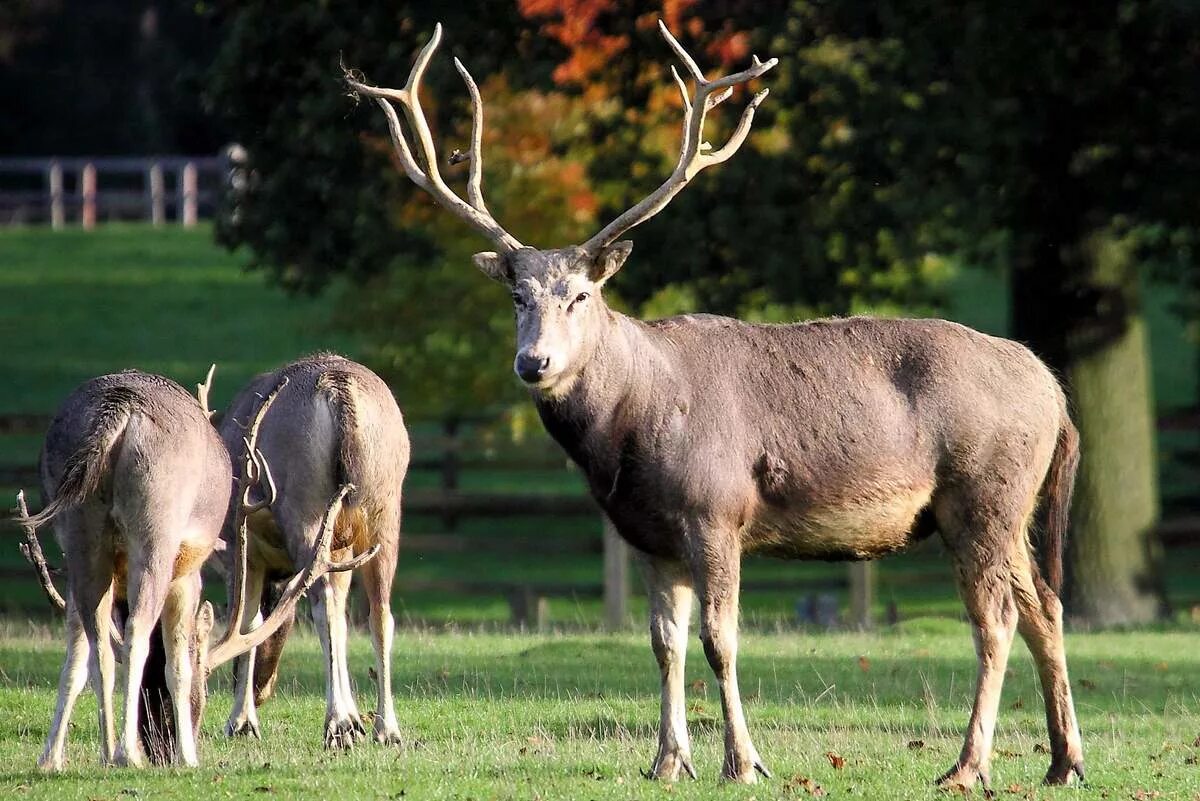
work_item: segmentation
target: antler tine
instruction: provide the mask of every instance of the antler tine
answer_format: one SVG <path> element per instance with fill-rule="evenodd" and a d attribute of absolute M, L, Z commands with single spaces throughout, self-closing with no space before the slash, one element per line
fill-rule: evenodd
<path fill-rule="evenodd" d="M 695 90 L 690 96 L 683 78 L 673 66 L 671 71 L 684 99 L 683 134 L 678 161 L 672 173 L 659 188 L 619 216 L 581 246 L 584 250 L 594 253 L 606 247 L 627 231 L 657 214 L 698 173 L 707 167 L 726 161 L 737 151 L 747 138 L 757 107 L 767 95 L 766 90 L 759 92 L 746 107 L 737 127 L 724 146 L 714 151 L 703 139 L 703 128 L 706 112 L 728 98 L 734 86 L 758 78 L 779 63 L 775 58 L 763 62 L 754 56 L 750 67 L 739 72 L 709 81 L 692 58 L 660 19 L 659 29 L 667 43 L 685 67 L 695 82 Z"/>
<path fill-rule="evenodd" d="M 40 584 L 50 603 L 60 611 L 65 611 L 66 607 L 65 601 L 54 585 L 50 570 L 41 547 L 35 528 L 29 521 L 30 517 L 24 495 L 24 491 L 20 490 L 17 494 L 17 504 L 19 519 L 24 530 L 25 540 L 20 546 L 21 552 L 30 563 L 37 571 Z"/>
<path fill-rule="evenodd" d="M 25 540 L 19 547 L 24 556 L 37 571 L 39 582 L 49 602 L 60 612 L 67 612 L 67 603 L 54 585 L 51 573 L 34 526 L 31 522 L 23 490 L 17 492 L 18 518 L 24 530 Z M 123 661 L 123 636 L 115 625 L 110 625 L 109 629 L 111 645 L 117 661 Z"/>
<path fill-rule="evenodd" d="M 214 412 L 210 409 L 208 404 L 209 396 L 216 367 L 214 362 L 210 367 L 203 383 L 196 384 L 197 392 L 197 399 L 205 415 L 210 419 L 213 417 Z"/>
<path fill-rule="evenodd" d="M 471 163 L 468 190 L 469 203 L 462 200 L 447 185 L 440 174 L 433 137 L 421 106 L 419 94 L 420 82 L 429 63 L 441 40 L 442 28 L 439 22 L 435 27 L 433 35 L 417 57 L 404 89 L 399 90 L 376 87 L 356 79 L 350 70 L 344 69 L 346 81 L 353 91 L 375 98 L 385 114 L 394 148 L 405 172 L 412 181 L 431 195 L 440 204 L 461 218 L 494 243 L 499 250 L 509 252 L 523 247 L 518 240 L 502 228 L 486 208 L 482 198 L 481 177 L 482 102 L 477 87 L 464 67 L 455 59 L 456 65 L 471 95 L 473 114 Z M 392 102 L 398 103 L 404 109 L 424 162 L 424 168 L 416 161 Z"/>
<path fill-rule="evenodd" d="M 335 524 L 346 496 L 356 489 L 353 484 L 344 484 L 333 497 L 327 509 L 314 549 L 314 554 L 308 565 L 288 582 L 278 604 L 263 624 L 244 634 L 240 633 L 240 625 L 234 629 L 232 617 L 229 627 L 216 646 L 210 651 L 207 668 L 209 673 L 218 666 L 259 645 L 267 639 L 285 622 L 292 616 L 295 605 L 317 580 L 327 573 L 353 570 L 375 557 L 380 548 L 378 544 L 353 559 L 339 562 L 332 561 L 331 548 Z"/>
<path fill-rule="evenodd" d="M 471 142 L 469 154 L 469 174 L 467 188 L 468 200 L 472 206 L 482 213 L 489 214 L 482 193 L 482 146 L 483 112 L 482 98 L 477 85 L 467 69 L 456 56 L 453 61 L 468 90 L 472 106 L 472 123 Z"/>
<path fill-rule="evenodd" d="M 290 381 L 285 375 L 266 397 L 254 416 L 243 439 L 244 451 L 241 473 L 239 477 L 234 524 L 235 540 L 234 544 L 231 604 L 228 623 L 229 629 L 222 642 L 230 636 L 229 632 L 239 632 L 243 623 L 245 603 L 244 599 L 248 553 L 248 519 L 250 515 L 271 505 L 276 498 L 276 489 L 265 457 L 257 447 L 258 433 L 263 420 L 281 391 Z M 253 486 L 266 478 L 270 489 L 261 501 L 254 503 L 250 502 L 250 493 Z"/>

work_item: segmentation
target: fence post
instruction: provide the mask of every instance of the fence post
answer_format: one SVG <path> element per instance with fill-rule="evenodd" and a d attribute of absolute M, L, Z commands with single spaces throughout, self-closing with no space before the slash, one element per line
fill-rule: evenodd
<path fill-rule="evenodd" d="M 629 548 L 606 515 L 603 519 L 604 609 L 605 615 L 604 620 L 606 628 L 611 631 L 624 629 L 628 622 L 628 604 L 630 592 L 629 570 Z"/>
<path fill-rule="evenodd" d="M 875 563 L 870 561 L 850 562 L 849 569 L 850 611 L 850 627 L 857 629 L 869 629 L 872 625 L 871 607 L 873 602 L 875 573 Z"/>
<path fill-rule="evenodd" d="M 443 424 L 444 443 L 442 466 L 442 489 L 447 492 L 453 492 L 459 488 L 459 454 L 460 442 L 459 435 L 460 421 L 456 416 L 451 416 L 444 419 Z M 443 526 L 447 532 L 455 531 L 457 522 L 457 516 L 450 512 L 445 512 L 442 518 Z"/>
<path fill-rule="evenodd" d="M 47 175 L 50 200 L 50 219 L 52 229 L 57 230 L 63 228 L 65 223 L 65 216 L 63 192 L 63 171 L 61 163 L 55 160 L 50 162 Z"/>
<path fill-rule="evenodd" d="M 158 162 L 153 162 L 149 167 L 147 173 L 147 195 L 150 219 L 154 226 L 161 226 L 165 219 L 165 183 L 162 165 Z"/>
<path fill-rule="evenodd" d="M 198 172 L 195 162 L 188 162 L 184 165 L 179 179 L 180 187 L 180 210 L 179 215 L 181 224 L 185 227 L 192 227 L 196 225 L 198 218 Z"/>
<path fill-rule="evenodd" d="M 82 200 L 81 215 L 81 225 L 86 230 L 90 230 L 95 227 L 97 216 L 97 173 L 95 165 L 87 162 L 83 167 L 80 174 L 79 191 Z"/>

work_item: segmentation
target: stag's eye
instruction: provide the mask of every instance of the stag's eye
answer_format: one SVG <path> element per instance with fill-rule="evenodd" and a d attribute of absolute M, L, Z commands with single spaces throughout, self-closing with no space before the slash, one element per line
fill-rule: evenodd
<path fill-rule="evenodd" d="M 578 304 L 585 302 L 590 296 L 590 294 L 586 292 L 580 292 L 574 299 L 571 304 L 572 308 L 573 307 Z"/>

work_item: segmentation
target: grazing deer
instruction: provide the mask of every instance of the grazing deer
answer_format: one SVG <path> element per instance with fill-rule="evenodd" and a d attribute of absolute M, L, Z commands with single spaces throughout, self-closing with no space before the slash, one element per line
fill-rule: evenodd
<path fill-rule="evenodd" d="M 145 672 L 152 636 L 161 637 L 171 709 L 154 711 L 150 719 L 173 721 L 174 731 L 160 733 L 172 742 L 157 754 L 171 754 L 184 765 L 197 766 L 196 742 L 210 670 L 264 641 L 290 616 L 298 598 L 327 571 L 354 569 L 364 560 L 338 564 L 328 559 L 332 525 L 327 523 L 315 543 L 305 570 L 293 578 L 275 614 L 252 633 L 240 634 L 243 612 L 236 603 L 231 607 L 230 627 L 212 649 L 208 644 L 214 616 L 210 603 L 200 603 L 200 567 L 217 546 L 230 501 L 231 464 L 228 450 L 192 397 L 171 380 L 133 370 L 87 381 L 68 398 L 49 427 L 42 453 L 41 478 L 46 507 L 36 515 L 28 515 L 22 494 L 18 496 L 19 519 L 27 531 L 26 552 L 38 554 L 34 560 L 50 600 L 58 599 L 36 539 L 36 527 L 51 521 L 67 562 L 67 654 L 61 675 L 55 714 L 39 766 L 46 770 L 61 770 L 71 712 L 89 671 L 98 698 L 102 764 L 142 765 L 144 744 L 138 734 L 143 691 L 157 685 Z M 245 584 L 246 516 L 271 501 L 271 493 L 256 503 L 249 500 L 254 487 L 269 483 L 269 471 L 253 440 L 272 397 L 249 429 L 242 475 L 238 483 L 237 532 L 233 552 L 235 585 Z M 122 728 L 118 739 L 113 714 L 114 646 L 120 647 L 126 669 Z M 114 603 L 127 604 L 123 637 L 110 635 Z M 336 517 L 349 487 L 343 487 L 330 505 L 326 518 Z M 157 692 L 148 694 L 145 703 L 163 704 L 167 699 Z"/>
<path fill-rule="evenodd" d="M 417 58 L 404 90 L 374 88 L 347 74 L 351 90 L 376 99 L 385 113 L 399 163 L 411 179 L 499 248 L 473 258 L 478 267 L 511 290 L 517 329 L 516 373 L 528 386 L 545 426 L 587 476 L 591 492 L 624 538 L 641 553 L 649 592 L 651 640 L 662 678 L 661 729 L 652 776 L 674 780 L 682 770 L 694 776 L 685 717 L 683 660 L 693 594 L 699 597 L 701 641 L 720 686 L 725 726 L 724 777 L 749 783 L 766 770 L 748 734 L 735 674 L 741 555 L 754 552 L 795 559 L 871 559 L 897 551 L 937 530 L 946 545 L 974 631 L 979 667 L 977 692 L 961 756 L 939 781 L 944 785 L 986 784 L 1000 691 L 1014 630 L 1020 630 L 1036 661 L 1043 688 L 1052 753 L 1047 783 L 1063 783 L 1083 774 L 1081 743 L 1067 677 L 1059 598 L 1062 542 L 1078 455 L 1078 439 L 1056 378 L 1023 346 L 940 320 L 850 318 L 786 325 L 761 325 L 697 314 L 644 323 L 607 308 L 600 290 L 627 260 L 632 244 L 617 238 L 657 213 L 702 169 L 729 159 L 744 141 L 766 89 L 753 97 L 726 145 L 714 150 L 702 138 L 705 113 L 728 97 L 733 86 L 761 76 L 777 62 L 758 62 L 742 72 L 710 81 L 660 22 L 661 32 L 696 84 L 693 93 L 672 68 L 683 97 L 683 140 L 677 166 L 661 186 L 580 246 L 546 250 L 524 247 L 490 216 L 481 193 L 482 104 L 475 83 L 456 59 L 474 105 L 467 203 L 452 193 L 439 174 L 435 149 L 418 97 L 420 80 L 440 40 L 440 26 Z M 1046 540 L 1049 583 L 1041 578 L 1027 530 L 1040 495 L 1050 514 Z M 392 102 L 404 107 L 423 163 L 417 163 Z"/>
<path fill-rule="evenodd" d="M 356 487 L 334 523 L 333 544 L 334 554 L 359 554 L 376 547 L 380 554 L 362 570 L 376 661 L 378 695 L 373 738 L 380 743 L 399 744 L 400 736 L 391 689 L 391 654 L 394 625 L 390 607 L 392 584 L 398 556 L 402 486 L 409 460 L 409 442 L 402 415 L 387 385 L 366 367 L 336 355 L 317 354 L 255 378 L 234 400 L 219 426 L 227 445 L 239 440 L 242 429 L 238 423 L 254 416 L 263 392 L 280 381 L 288 381 L 272 415 L 263 422 L 259 445 L 272 469 L 279 497 L 272 507 L 250 517 L 251 544 L 244 600 L 253 618 L 272 592 L 271 583 L 286 575 L 307 556 L 321 528 L 326 499 L 334 487 L 349 482 Z M 326 747 L 351 747 L 367 734 L 354 699 L 347 661 L 347 601 L 350 573 L 335 573 L 318 580 L 308 595 L 325 659 L 327 703 L 324 737 Z M 227 735 L 261 736 L 256 709 L 270 694 L 287 628 L 283 628 L 265 644 L 267 664 L 256 664 L 260 652 L 251 652 L 237 664 L 234 703 L 226 728 Z"/>

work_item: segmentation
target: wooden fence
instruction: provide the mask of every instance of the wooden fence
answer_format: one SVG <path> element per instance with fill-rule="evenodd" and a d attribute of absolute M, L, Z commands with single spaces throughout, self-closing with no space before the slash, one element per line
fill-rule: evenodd
<path fill-rule="evenodd" d="M 237 163 L 228 156 L 193 156 L 166 155 L 145 157 L 0 157 L 0 223 L 48 223 L 52 228 L 60 229 L 72 222 L 90 230 L 101 220 L 146 220 L 158 226 L 173 220 L 184 226 L 193 226 L 199 219 L 213 216 L 221 193 L 236 177 Z"/>

